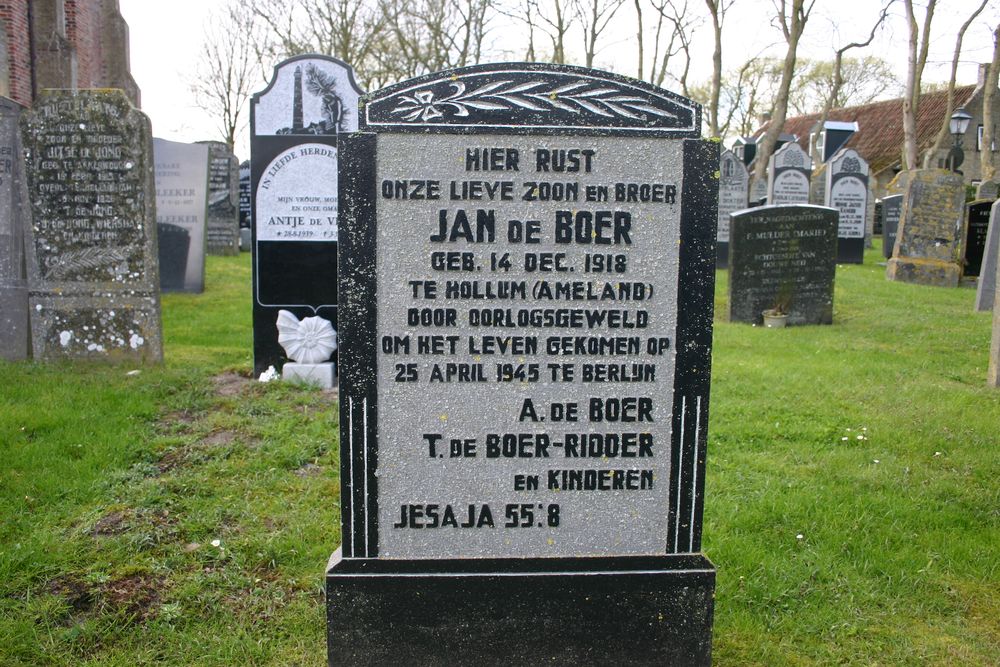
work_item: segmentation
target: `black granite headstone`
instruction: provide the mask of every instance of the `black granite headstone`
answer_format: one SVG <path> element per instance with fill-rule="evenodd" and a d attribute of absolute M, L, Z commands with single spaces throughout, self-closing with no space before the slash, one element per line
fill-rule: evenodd
<path fill-rule="evenodd" d="M 837 263 L 862 264 L 864 259 L 866 218 L 868 202 L 869 165 L 854 149 L 842 148 L 833 157 L 826 166 L 826 190 L 825 195 L 826 205 L 837 210 L 839 214 Z"/>
<path fill-rule="evenodd" d="M 966 218 L 965 237 L 963 245 L 963 277 L 978 277 L 981 270 L 989 225 L 991 208 L 995 200 L 989 199 L 970 202 L 966 205 Z"/>
<path fill-rule="evenodd" d="M 287 310 L 299 318 L 319 316 L 337 326 L 338 136 L 358 128 L 358 99 L 361 93 L 350 66 L 334 58 L 317 55 L 302 55 L 280 62 L 267 89 L 253 96 L 251 104 L 251 178 L 252 206 L 254 369 L 258 376 L 272 366 L 279 370 L 288 359 L 278 340 L 277 320 L 280 310 Z"/>
<path fill-rule="evenodd" d="M 883 217 L 882 200 L 875 200 L 874 208 L 872 234 L 875 235 L 881 236 L 883 232 Z"/>
<path fill-rule="evenodd" d="M 86 359 L 128 362 L 162 360 L 162 349 L 154 205 L 153 162 L 149 119 L 131 106 L 123 91 L 111 89 L 82 91 L 46 90 L 21 117 L 22 139 L 27 159 L 27 177 L 32 214 L 26 242 L 33 355 L 36 359 Z"/>
<path fill-rule="evenodd" d="M 241 251 L 250 251 L 252 244 L 252 212 L 251 177 L 250 160 L 241 163 L 239 173 L 239 243 Z"/>
<path fill-rule="evenodd" d="M 363 97 L 360 132 L 341 137 L 339 258 L 342 547 L 332 556 L 327 577 L 329 663 L 341 664 L 710 664 L 714 568 L 700 551 L 710 368 L 718 182 L 718 143 L 700 139 L 700 108 L 696 103 L 636 80 L 590 69 L 509 62 L 457 69 L 409 80 Z"/>
<path fill-rule="evenodd" d="M 887 196 L 882 199 L 882 223 L 883 255 L 887 260 L 892 257 L 902 206 L 903 194 Z"/>
<path fill-rule="evenodd" d="M 809 205 L 767 206 L 742 211 L 732 216 L 730 234 L 729 321 L 761 324 L 763 310 L 779 309 L 788 316 L 788 324 L 832 324 L 837 242 L 837 210 Z"/>

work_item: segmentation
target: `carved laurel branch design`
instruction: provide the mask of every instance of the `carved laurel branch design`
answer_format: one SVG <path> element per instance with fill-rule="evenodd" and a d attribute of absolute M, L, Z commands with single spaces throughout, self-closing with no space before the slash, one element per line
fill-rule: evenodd
<path fill-rule="evenodd" d="M 575 114 L 586 112 L 609 118 L 617 116 L 640 121 L 647 118 L 641 114 L 677 119 L 676 114 L 657 107 L 648 99 L 605 83 L 595 84 L 584 81 L 578 81 L 547 90 L 541 89 L 547 82 L 538 80 L 524 83 L 515 83 L 511 81 L 494 81 L 468 92 L 464 83 L 457 81 L 450 82 L 453 92 L 445 97 L 435 99 L 435 92 L 428 87 L 408 95 L 399 95 L 396 107 L 390 113 L 402 116 L 402 120 L 410 122 L 431 120 L 445 116 L 445 109 L 450 109 L 455 117 L 467 117 L 472 109 L 482 111 L 507 111 L 521 109 L 537 112 L 552 112 L 558 110 Z"/>
<path fill-rule="evenodd" d="M 59 257 L 59 261 L 49 268 L 48 277 L 55 280 L 61 280 L 82 271 L 102 268 L 119 264 L 127 260 L 125 254 L 118 250 L 92 247 L 64 253 Z"/>

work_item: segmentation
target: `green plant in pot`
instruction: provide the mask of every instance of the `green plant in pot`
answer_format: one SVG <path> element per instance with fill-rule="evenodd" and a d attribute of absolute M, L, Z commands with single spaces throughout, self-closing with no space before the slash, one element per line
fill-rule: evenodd
<path fill-rule="evenodd" d="M 762 311 L 762 317 L 764 326 L 768 328 L 784 328 L 787 324 L 791 301 L 791 295 L 789 286 L 784 286 L 779 292 L 772 307 Z"/>

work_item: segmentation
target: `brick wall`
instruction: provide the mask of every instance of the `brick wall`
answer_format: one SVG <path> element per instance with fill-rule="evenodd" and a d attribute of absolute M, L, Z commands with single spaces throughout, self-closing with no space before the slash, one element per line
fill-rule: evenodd
<path fill-rule="evenodd" d="M 29 107 L 35 90 L 47 87 L 122 88 L 137 107 L 139 103 L 139 91 L 128 69 L 128 37 L 127 26 L 121 17 L 117 0 L 0 0 L 0 19 L 6 40 L 0 39 L 0 49 L 6 43 L 6 78 L 4 71 L 4 58 L 0 57 L 0 91 L 4 91 L 4 79 L 11 98 Z M 29 4 L 33 10 L 29 19 Z"/>
<path fill-rule="evenodd" d="M 0 0 L 0 20 L 6 33 L 8 76 L 10 97 L 25 106 L 31 104 L 33 84 L 30 57 L 30 42 L 28 20 L 28 4 L 30 0 Z"/>

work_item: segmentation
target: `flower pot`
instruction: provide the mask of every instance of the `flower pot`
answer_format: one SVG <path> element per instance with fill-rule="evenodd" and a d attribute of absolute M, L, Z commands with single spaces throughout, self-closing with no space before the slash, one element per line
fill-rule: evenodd
<path fill-rule="evenodd" d="M 783 328 L 787 326 L 788 314 L 778 313 L 771 310 L 764 310 L 762 314 L 764 326 L 767 328 Z"/>

